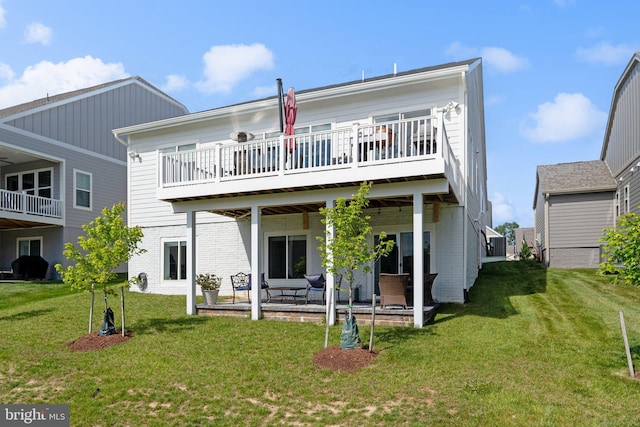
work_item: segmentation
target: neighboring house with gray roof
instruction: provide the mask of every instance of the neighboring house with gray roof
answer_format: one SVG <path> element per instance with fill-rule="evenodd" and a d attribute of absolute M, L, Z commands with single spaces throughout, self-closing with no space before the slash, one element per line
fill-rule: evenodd
<path fill-rule="evenodd" d="M 598 267 L 600 260 L 600 245 L 599 240 L 603 234 L 603 229 L 612 225 L 614 221 L 613 201 L 616 190 L 616 183 L 606 163 L 601 160 L 537 166 L 536 189 L 533 206 L 535 210 L 534 221 L 536 248 L 539 259 L 548 266 L 561 268 Z"/>
<path fill-rule="evenodd" d="M 188 113 L 184 106 L 139 77 L 132 77 L 61 94 L 49 96 L 0 110 L 0 269 L 8 271 L 13 260 L 22 255 L 39 255 L 49 262 L 48 278 L 53 276 L 52 266 L 56 263 L 66 263 L 62 253 L 65 242 L 75 242 L 83 232 L 81 226 L 100 216 L 103 208 L 127 199 L 127 151 L 113 136 L 111 129 L 150 121 L 170 118 Z"/>

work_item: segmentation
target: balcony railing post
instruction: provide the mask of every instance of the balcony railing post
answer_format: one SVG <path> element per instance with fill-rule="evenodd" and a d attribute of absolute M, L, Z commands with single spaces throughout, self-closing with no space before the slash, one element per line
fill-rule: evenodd
<path fill-rule="evenodd" d="M 285 159 L 287 156 L 287 152 L 286 154 L 287 147 L 285 147 L 285 143 L 284 134 L 279 135 L 279 154 L 280 154 L 278 158 L 279 166 L 278 175 L 284 176 L 285 172 Z"/>
<path fill-rule="evenodd" d="M 219 183 L 224 172 L 222 165 L 223 165 L 222 158 L 222 143 L 216 143 L 215 146 L 213 162 L 214 180 L 215 183 Z"/>
<path fill-rule="evenodd" d="M 352 168 L 357 168 L 359 160 L 359 123 L 355 122 L 352 126 L 352 133 L 353 137 L 351 139 L 351 154 L 352 162 L 351 164 Z"/>

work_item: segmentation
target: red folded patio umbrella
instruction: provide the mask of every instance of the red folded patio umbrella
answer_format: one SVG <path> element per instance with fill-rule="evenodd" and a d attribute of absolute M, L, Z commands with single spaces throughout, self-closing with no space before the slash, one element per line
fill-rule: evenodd
<path fill-rule="evenodd" d="M 297 112 L 297 105 L 295 97 L 295 92 L 293 86 L 288 89 L 285 105 L 286 124 L 285 131 L 285 135 L 294 135 L 294 126 L 296 118 Z M 286 146 L 291 153 L 295 148 L 295 143 L 293 138 L 286 139 Z"/>

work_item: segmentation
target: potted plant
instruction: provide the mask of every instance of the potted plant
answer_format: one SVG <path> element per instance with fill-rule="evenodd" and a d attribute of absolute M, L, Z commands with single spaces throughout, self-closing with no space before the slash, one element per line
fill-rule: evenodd
<path fill-rule="evenodd" d="M 198 274 L 196 277 L 196 284 L 200 286 L 202 291 L 202 294 L 204 298 L 204 303 L 207 305 L 212 305 L 216 303 L 220 287 L 222 282 L 221 278 L 213 274 L 205 273 L 207 274 Z"/>

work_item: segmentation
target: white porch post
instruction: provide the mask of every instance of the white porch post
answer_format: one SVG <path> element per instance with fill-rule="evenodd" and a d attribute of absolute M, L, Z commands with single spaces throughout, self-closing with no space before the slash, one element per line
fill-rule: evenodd
<path fill-rule="evenodd" d="M 251 274 L 252 278 L 251 283 L 251 306 L 252 320 L 259 320 L 261 317 L 261 274 L 262 270 L 260 253 L 262 249 L 261 228 L 261 211 L 259 205 L 251 205 Z"/>
<path fill-rule="evenodd" d="M 327 272 L 326 277 L 326 282 L 325 286 L 327 306 L 326 307 L 326 322 L 331 326 L 335 325 L 336 321 L 336 313 L 335 283 L 335 278 L 333 274 Z M 330 259 L 332 256 L 329 247 L 330 242 L 334 235 L 334 227 L 328 224 L 327 223 L 326 229 L 328 233 L 326 239 L 328 253 L 327 254 Z M 325 206 L 328 208 L 333 207 L 333 200 L 330 199 L 325 201 Z"/>
<path fill-rule="evenodd" d="M 423 203 L 423 197 L 421 193 L 414 193 L 413 196 L 413 271 L 413 285 L 414 293 L 413 297 L 414 315 L 414 326 L 420 328 L 424 326 L 424 311 L 423 307 L 424 301 L 424 291 L 423 242 L 423 214 L 424 210 Z"/>
<path fill-rule="evenodd" d="M 196 211 L 186 211 L 186 229 L 187 233 L 186 238 L 186 280 L 187 284 L 186 297 L 186 308 L 187 314 L 191 315 L 196 314 L 196 284 L 195 280 L 196 260 Z"/>

